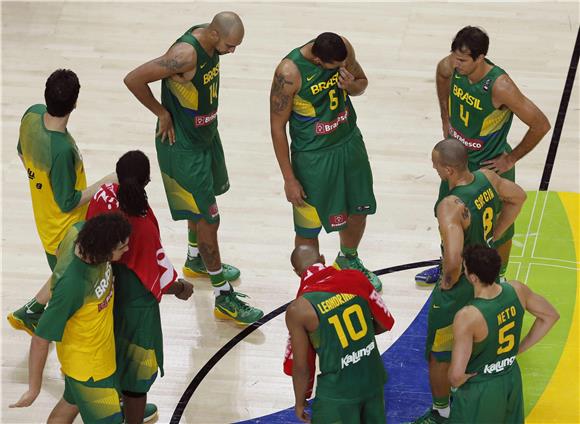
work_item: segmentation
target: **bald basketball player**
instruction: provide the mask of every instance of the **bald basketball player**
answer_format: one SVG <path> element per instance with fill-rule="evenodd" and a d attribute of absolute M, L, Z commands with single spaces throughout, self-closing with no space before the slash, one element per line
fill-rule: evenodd
<path fill-rule="evenodd" d="M 512 181 L 501 177 L 491 170 L 483 169 L 471 172 L 468 167 L 468 151 L 460 141 L 449 137 L 437 143 L 432 152 L 432 160 L 433 166 L 442 180 L 448 183 L 450 190 L 448 195 L 436 203 L 435 210 L 442 242 L 442 276 L 435 286 L 429 310 L 426 350 L 426 357 L 429 362 L 429 371 L 433 402 L 433 407 L 415 422 L 420 423 L 434 423 L 445 422 L 449 416 L 449 400 L 450 386 L 447 373 L 449 368 L 453 338 L 452 324 L 456 312 L 473 299 L 473 288 L 462 273 L 462 252 L 467 245 L 493 245 L 514 222 L 526 198 L 524 190 Z"/>
<path fill-rule="evenodd" d="M 305 411 L 306 402 L 313 361 L 308 358 L 310 345 L 319 357 L 320 374 L 317 379 L 316 396 L 312 404 L 312 423 L 356 423 L 377 424 L 386 422 L 383 386 L 386 381 L 386 374 L 374 336 L 392 328 L 394 320 L 380 299 L 378 308 L 373 307 L 373 298 L 381 299 L 364 274 L 356 270 L 339 270 L 324 266 L 324 257 L 320 255 L 316 245 L 298 245 L 290 257 L 295 271 L 301 278 L 301 295 L 289 305 L 286 314 L 286 324 L 289 331 L 292 350 L 292 374 L 295 396 L 295 414 L 302 422 L 310 422 L 310 418 Z"/>
<path fill-rule="evenodd" d="M 217 234 L 220 220 L 216 197 L 230 188 L 223 150 L 217 127 L 217 117 L 220 68 L 219 55 L 233 53 L 243 40 L 244 26 L 239 16 L 233 12 L 220 12 L 207 24 L 196 25 L 188 29 L 170 48 L 165 54 L 142 65 L 130 72 L 124 79 L 125 84 L 140 102 L 158 117 L 156 145 L 158 159 L 171 214 L 173 220 L 188 220 L 189 243 L 187 257 L 183 270 L 184 276 L 195 277 L 204 276 L 209 277 L 214 288 L 215 302 L 214 314 L 220 318 L 233 320 L 241 324 L 250 324 L 262 317 L 263 312 L 246 304 L 241 298 L 246 296 L 234 291 L 229 282 L 238 278 L 241 272 L 235 267 L 221 263 Z M 148 84 L 158 80 L 162 81 L 161 104 L 153 95 Z"/>

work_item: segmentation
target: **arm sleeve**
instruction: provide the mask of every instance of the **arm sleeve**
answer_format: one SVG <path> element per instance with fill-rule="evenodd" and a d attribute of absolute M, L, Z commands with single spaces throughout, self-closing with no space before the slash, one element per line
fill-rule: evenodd
<path fill-rule="evenodd" d="M 50 174 L 50 181 L 56 202 L 63 213 L 69 212 L 77 206 L 81 198 L 81 191 L 75 190 L 76 178 L 74 152 L 70 149 L 59 152 L 54 158 Z"/>
<path fill-rule="evenodd" d="M 42 315 L 35 332 L 36 335 L 50 341 L 61 341 L 65 328 L 67 322 L 74 313 L 83 306 L 84 298 L 83 285 L 71 278 L 66 276 L 57 282 L 54 287 L 51 299 L 48 306 Z"/>

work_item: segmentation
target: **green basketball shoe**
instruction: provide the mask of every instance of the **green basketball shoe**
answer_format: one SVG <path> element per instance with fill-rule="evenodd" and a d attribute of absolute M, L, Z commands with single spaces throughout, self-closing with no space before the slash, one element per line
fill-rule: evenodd
<path fill-rule="evenodd" d="M 253 323 L 263 317 L 264 314 L 262 310 L 251 306 L 239 298 L 247 298 L 248 296 L 242 293 L 231 290 L 228 292 L 224 292 L 215 298 L 215 303 L 214 314 L 216 318 L 223 319 L 232 320 L 241 325 L 248 325 Z"/>
<path fill-rule="evenodd" d="M 27 332 L 31 336 L 35 335 L 35 330 L 38 324 L 40 318 L 43 312 L 33 313 L 29 309 L 27 304 L 14 312 L 10 313 L 7 317 L 8 321 L 13 328 L 17 330 L 22 330 Z"/>
<path fill-rule="evenodd" d="M 349 258 L 339 253 L 334 262 L 333 267 L 339 270 L 346 269 L 352 269 L 357 270 L 363 273 L 369 280 L 375 289 L 376 291 L 380 292 L 382 289 L 382 284 L 378 276 L 366 268 L 358 256 Z"/>
<path fill-rule="evenodd" d="M 188 257 L 183 268 L 183 275 L 190 278 L 205 277 L 210 278 L 206 268 L 200 255 L 198 255 L 192 259 Z M 225 280 L 229 282 L 234 281 L 240 277 L 240 271 L 236 267 L 223 263 L 222 267 Z"/>

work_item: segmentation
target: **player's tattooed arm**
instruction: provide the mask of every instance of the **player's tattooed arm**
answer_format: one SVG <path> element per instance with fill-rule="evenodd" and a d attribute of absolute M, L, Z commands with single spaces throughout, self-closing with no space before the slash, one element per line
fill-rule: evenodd
<path fill-rule="evenodd" d="M 470 217 L 470 213 L 469 210 L 462 200 L 458 199 L 460 198 L 455 198 L 454 201 L 461 209 L 461 216 L 464 221 L 468 221 Z"/>
<path fill-rule="evenodd" d="M 276 113 L 281 113 L 288 109 L 288 107 L 293 97 L 287 91 L 286 86 L 293 86 L 294 84 L 290 79 L 289 81 L 288 76 L 281 72 L 276 72 L 273 80 L 270 97 L 270 102 L 271 112 Z"/>

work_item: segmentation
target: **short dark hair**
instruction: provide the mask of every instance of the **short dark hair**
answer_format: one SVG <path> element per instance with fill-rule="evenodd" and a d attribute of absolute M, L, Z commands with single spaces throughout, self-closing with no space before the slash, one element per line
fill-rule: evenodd
<path fill-rule="evenodd" d="M 348 53 L 343 38 L 336 34 L 331 32 L 324 32 L 316 38 L 312 47 L 312 53 L 324 63 L 340 62 L 346 59 Z"/>
<path fill-rule="evenodd" d="M 48 113 L 53 116 L 58 117 L 63 117 L 72 112 L 76 104 L 80 88 L 80 84 L 77 76 L 73 71 L 66 69 L 58 69 L 50 75 L 46 82 L 44 95 Z"/>
<path fill-rule="evenodd" d="M 80 255 L 90 263 L 99 264 L 110 260 L 113 252 L 119 245 L 127 240 L 131 233 L 131 226 L 125 217 L 120 212 L 110 212 L 108 213 L 100 214 L 86 221 L 77 236 L 76 245 L 78 246 Z"/>
<path fill-rule="evenodd" d="M 451 45 L 451 52 L 458 51 L 462 52 L 462 51 L 469 48 L 469 55 L 475 60 L 480 54 L 487 55 L 489 44 L 489 37 L 482 28 L 470 26 L 466 26 L 457 33 Z"/>
<path fill-rule="evenodd" d="M 148 158 L 142 151 L 134 150 L 126 153 L 116 162 L 116 173 L 118 178 L 119 184 L 117 195 L 120 208 L 130 216 L 145 216 L 149 207 L 145 186 L 150 182 L 150 163 Z"/>
<path fill-rule="evenodd" d="M 466 269 L 468 274 L 475 274 L 484 285 L 490 285 L 494 283 L 498 277 L 501 267 L 501 257 L 495 249 L 480 245 L 470 245 L 465 248 L 463 252 L 463 257 Z"/>

